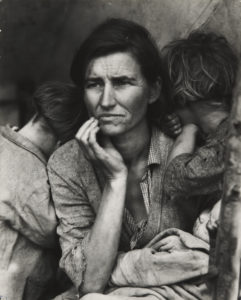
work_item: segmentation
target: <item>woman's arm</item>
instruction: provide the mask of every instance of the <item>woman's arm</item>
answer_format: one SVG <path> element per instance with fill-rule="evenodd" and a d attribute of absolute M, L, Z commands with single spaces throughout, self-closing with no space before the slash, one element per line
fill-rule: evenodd
<path fill-rule="evenodd" d="M 195 278 L 208 272 L 208 257 L 209 244 L 191 234 L 175 228 L 171 228 L 156 235 L 148 244 L 145 248 L 130 251 L 119 255 L 111 276 L 110 283 L 113 286 L 149 287 L 153 286 L 158 287 L 165 285 L 176 284 L 186 280 Z"/>
<path fill-rule="evenodd" d="M 52 194 L 59 223 L 57 230 L 60 240 L 62 254 L 60 265 L 74 283 L 81 293 L 85 293 L 93 291 L 101 291 L 104 287 L 109 278 L 109 274 L 116 257 L 122 220 L 122 213 L 124 204 L 125 192 L 125 178 L 119 178 L 106 184 L 102 194 L 92 165 L 86 158 L 81 149 L 73 140 L 69 145 L 65 145 L 56 151 L 49 161 L 48 166 L 48 171 Z M 96 216 L 94 209 L 98 211 Z"/>
<path fill-rule="evenodd" d="M 126 185 L 126 179 L 124 175 L 123 178 L 106 183 L 103 193 L 97 216 L 89 235 L 88 242 L 86 246 L 85 255 L 87 264 L 84 276 L 84 282 L 81 288 L 81 293 L 98 292 L 102 292 L 104 289 L 109 279 L 117 254 L 122 223 Z"/>
<path fill-rule="evenodd" d="M 109 279 L 116 257 L 118 249 L 121 230 L 126 193 L 127 177 L 127 169 L 120 154 L 118 152 L 107 138 L 103 139 L 103 147 L 100 146 L 96 139 L 96 135 L 99 129 L 97 121 L 92 118 L 84 124 L 76 135 L 76 139 L 84 146 L 85 150 L 92 160 L 100 164 L 105 175 L 106 181 L 97 215 L 94 223 L 89 233 L 86 245 L 85 255 L 87 263 L 84 277 L 84 281 L 81 288 L 82 293 L 99 292 L 103 291 Z"/>

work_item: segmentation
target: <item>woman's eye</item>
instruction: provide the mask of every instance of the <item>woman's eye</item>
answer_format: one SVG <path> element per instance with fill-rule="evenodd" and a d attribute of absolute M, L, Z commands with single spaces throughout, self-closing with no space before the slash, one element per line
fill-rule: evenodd
<path fill-rule="evenodd" d="M 97 88 L 101 87 L 101 84 L 98 82 L 94 82 L 96 81 L 92 82 L 88 82 L 85 84 L 85 88 L 89 89 L 93 88 Z"/>
<path fill-rule="evenodd" d="M 123 87 L 130 84 L 130 82 L 126 80 L 118 80 L 114 81 L 114 86 L 117 87 Z"/>

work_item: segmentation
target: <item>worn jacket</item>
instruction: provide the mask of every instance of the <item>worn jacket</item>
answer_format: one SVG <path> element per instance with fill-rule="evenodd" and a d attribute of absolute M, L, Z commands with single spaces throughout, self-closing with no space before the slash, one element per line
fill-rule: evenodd
<path fill-rule="evenodd" d="M 217 128 L 204 139 L 202 146 L 198 147 L 194 153 L 188 154 L 182 154 L 174 158 L 170 163 L 166 171 L 164 183 L 164 189 L 168 194 L 180 196 L 181 195 L 196 195 L 203 194 L 212 195 L 212 193 L 221 197 L 222 191 L 223 178 L 225 167 L 225 148 L 228 131 L 229 118 L 226 118 L 221 122 Z"/>
<path fill-rule="evenodd" d="M 62 256 L 60 264 L 78 288 L 81 286 L 86 265 L 89 262 L 85 260 L 85 244 L 95 219 L 105 181 L 100 169 L 89 161 L 77 141 L 72 140 L 61 147 L 53 154 L 48 163 L 48 169 L 52 193 L 57 215 L 59 219 L 59 225 L 57 231 L 60 237 L 60 242 L 62 250 Z M 153 128 L 150 146 L 146 172 L 140 184 L 143 199 L 146 205 L 148 216 L 146 220 L 137 225 L 130 216 L 130 213 L 125 209 L 124 217 L 119 250 L 124 251 L 141 248 L 147 244 L 155 235 L 164 230 L 173 227 L 181 229 L 191 233 L 194 222 L 206 204 L 206 196 L 193 198 L 171 196 L 163 192 L 163 180 L 166 168 L 167 158 L 172 146 L 172 140 L 166 136 L 157 128 Z"/>
<path fill-rule="evenodd" d="M 50 195 L 50 191 L 46 169 L 46 158 L 31 142 L 9 127 L 1 127 L 0 132 L 0 296 L 4 297 L 9 300 L 35 300 L 40 299 L 46 291 L 52 280 L 56 266 L 57 259 L 54 251 L 56 243 L 56 217 Z"/>

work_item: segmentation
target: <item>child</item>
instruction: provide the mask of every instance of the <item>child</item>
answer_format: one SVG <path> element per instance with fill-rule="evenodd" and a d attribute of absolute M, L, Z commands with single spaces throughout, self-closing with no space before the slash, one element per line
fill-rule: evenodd
<path fill-rule="evenodd" d="M 166 95 L 171 102 L 175 112 L 181 119 L 183 126 L 181 134 L 177 137 L 172 150 L 169 156 L 169 163 L 166 171 L 165 190 L 172 194 L 198 195 L 203 194 L 211 195 L 215 193 L 221 197 L 222 193 L 222 182 L 224 169 L 225 153 L 225 140 L 227 135 L 228 125 L 228 118 L 231 106 L 232 98 L 232 90 L 234 86 L 237 68 L 237 58 L 226 39 L 213 33 L 204 33 L 196 31 L 190 34 L 188 38 L 175 41 L 166 46 L 163 51 L 163 56 L 166 84 Z M 202 226 L 205 222 L 198 224 L 198 220 L 194 228 L 194 233 L 207 240 L 206 226 Z M 181 132 L 180 127 L 177 123 L 173 128 L 176 133 Z M 175 120 L 171 117 L 168 125 L 175 125 Z M 209 216 L 206 210 L 201 219 Z M 200 145 L 200 136 L 202 140 Z M 214 210 L 217 210 L 218 204 Z"/>
<path fill-rule="evenodd" d="M 63 143 L 74 137 L 76 132 L 84 120 L 84 111 L 81 107 L 79 90 L 75 86 L 54 82 L 40 86 L 34 95 L 34 103 L 37 112 L 34 116 L 24 127 L 17 131 L 8 126 L 0 127 L 0 164 L 1 168 L 0 175 L 0 245 L 0 295 L 8 299 L 37 299 L 61 292 L 65 287 L 65 282 L 55 282 L 58 261 L 56 229 L 57 222 L 51 196 L 46 167 L 48 158 L 56 148 L 58 140 Z"/>
<path fill-rule="evenodd" d="M 210 241 L 209 232 L 211 231 L 215 233 L 215 231 L 217 228 L 220 211 L 221 200 L 219 200 L 212 208 L 204 210 L 196 221 L 193 228 L 193 235 L 209 243 Z"/>

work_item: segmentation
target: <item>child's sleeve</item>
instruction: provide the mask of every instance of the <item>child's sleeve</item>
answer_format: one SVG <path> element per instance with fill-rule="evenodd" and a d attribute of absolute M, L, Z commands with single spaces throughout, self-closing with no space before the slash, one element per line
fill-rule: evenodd
<path fill-rule="evenodd" d="M 192 195 L 201 195 L 213 193 L 213 192 L 222 190 L 222 184 L 225 165 L 225 155 L 224 138 L 214 140 L 204 146 L 199 148 L 192 154 L 182 154 L 174 158 L 169 164 L 165 174 L 164 187 L 165 192 L 171 194 L 176 194 L 189 196 Z"/>

